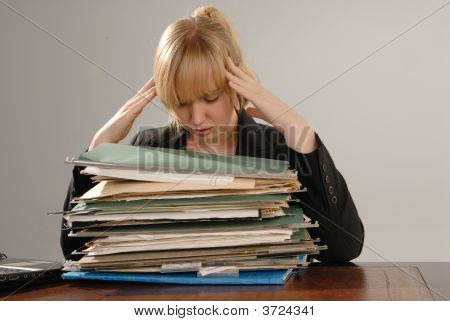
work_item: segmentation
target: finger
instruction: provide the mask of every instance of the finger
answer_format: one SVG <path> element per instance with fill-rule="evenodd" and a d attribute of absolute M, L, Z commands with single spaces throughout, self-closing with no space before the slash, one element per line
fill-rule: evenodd
<path fill-rule="evenodd" d="M 235 90 L 240 94 L 242 95 L 250 101 L 253 101 L 255 97 L 254 98 L 254 93 L 248 89 L 241 86 L 232 81 L 229 81 L 229 84 L 231 88 Z"/>
<path fill-rule="evenodd" d="M 136 95 L 136 96 L 139 100 L 148 96 L 152 94 L 156 94 L 156 86 L 154 86 L 150 88 L 145 91 L 144 91 L 141 93 Z"/>
<path fill-rule="evenodd" d="M 251 91 L 254 86 L 254 84 L 249 83 L 246 81 L 238 77 L 227 71 L 226 70 L 226 75 L 229 80 L 237 84 L 242 87 L 247 89 Z"/>
<path fill-rule="evenodd" d="M 124 112 L 125 115 L 133 115 L 133 117 L 137 117 L 140 113 L 141 114 L 144 108 L 149 105 L 149 103 L 152 99 L 152 94 L 147 95 L 149 96 L 144 97 L 138 101 L 137 101 L 134 103 L 126 110 Z"/>
<path fill-rule="evenodd" d="M 151 102 L 156 95 L 156 87 L 152 87 L 151 89 L 141 94 L 135 104 L 134 103 L 132 108 L 144 109 L 143 108 L 150 102 Z"/>
<path fill-rule="evenodd" d="M 234 64 L 234 63 L 230 57 L 228 55 L 228 58 L 231 70 L 234 73 L 239 77 L 249 82 L 255 82 L 255 80 L 244 72 L 244 71 Z"/>
<path fill-rule="evenodd" d="M 130 110 L 134 110 L 139 109 L 143 106 L 141 105 L 146 105 L 148 102 L 152 100 L 154 93 L 153 95 L 152 91 L 148 91 L 148 92 L 140 94 L 135 96 L 125 105 L 124 104 L 123 112 L 127 112 Z"/>
<path fill-rule="evenodd" d="M 146 91 L 138 93 L 134 96 L 130 100 L 125 106 L 124 111 L 135 108 L 138 105 L 145 103 L 145 104 L 152 100 L 157 94 L 156 91 L 156 86 L 152 87 Z"/>
<path fill-rule="evenodd" d="M 152 87 L 152 88 L 142 94 L 142 100 L 146 103 L 150 102 L 156 95 L 156 87 Z"/>
<path fill-rule="evenodd" d="M 146 91 L 150 89 L 151 87 L 155 86 L 155 83 L 153 78 L 152 76 L 148 82 L 147 80 L 147 83 L 139 90 L 137 94 L 141 94 Z"/>

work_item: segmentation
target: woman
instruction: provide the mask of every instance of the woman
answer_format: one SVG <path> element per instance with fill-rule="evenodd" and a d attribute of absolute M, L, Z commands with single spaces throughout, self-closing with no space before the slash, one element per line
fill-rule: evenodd
<path fill-rule="evenodd" d="M 318 260 L 330 262 L 346 262 L 361 254 L 364 236 L 364 229 L 344 179 L 335 166 L 325 146 L 306 120 L 263 87 L 243 62 L 237 39 L 228 22 L 221 12 L 213 7 L 199 7 L 191 17 L 178 20 L 167 28 L 161 37 L 154 60 L 154 77 L 107 122 L 92 139 L 89 150 L 103 142 L 118 143 L 128 134 L 134 122 L 148 103 L 157 95 L 165 105 L 172 119 L 168 126 L 139 131 L 131 141 L 131 145 L 164 147 L 225 154 L 240 155 L 289 160 L 291 167 L 297 169 L 300 182 L 307 188 L 307 192 L 299 194 L 305 214 L 314 221 L 319 221 L 320 227 L 310 231 L 312 237 L 321 239 L 321 244 L 327 244 L 329 249 L 316 256 Z M 81 195 L 94 186 L 89 176 L 80 175 L 80 167 L 75 167 L 63 209 L 70 210 L 70 199 Z M 88 238 L 67 238 L 68 230 L 62 229 L 61 244 L 65 258 L 77 259 L 71 252 L 82 248 Z M 251 116 L 265 120 L 273 126 L 256 123 Z M 250 101 L 253 106 L 245 108 Z"/>

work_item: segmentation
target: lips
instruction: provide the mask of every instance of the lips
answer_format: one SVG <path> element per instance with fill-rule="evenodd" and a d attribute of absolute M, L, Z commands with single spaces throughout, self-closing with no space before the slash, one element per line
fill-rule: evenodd
<path fill-rule="evenodd" d="M 200 129 L 193 129 L 193 133 L 200 136 L 204 136 L 210 133 L 213 127 L 208 127 L 210 128 Z"/>

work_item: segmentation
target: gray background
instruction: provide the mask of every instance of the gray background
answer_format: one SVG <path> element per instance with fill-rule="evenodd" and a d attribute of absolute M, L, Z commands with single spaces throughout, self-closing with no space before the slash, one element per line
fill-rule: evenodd
<path fill-rule="evenodd" d="M 401 1 L 340 1 L 225 1 L 209 1 L 226 12 L 240 39 L 247 62 L 259 76 L 264 85 L 290 106 L 305 98 L 295 109 L 310 121 L 322 138 L 347 181 L 366 229 L 366 246 L 358 261 L 406 261 L 449 261 L 450 224 L 448 195 L 450 191 L 449 152 L 450 27 L 450 5 L 401 35 L 443 4 L 445 0 Z M 0 104 L 1 184 L 0 249 L 12 256 L 27 256 L 45 259 L 62 259 L 59 244 L 60 216 L 46 216 L 46 211 L 61 210 L 72 168 L 64 163 L 65 156 L 78 156 L 88 145 L 93 135 L 151 75 L 152 59 L 159 37 L 168 24 L 191 13 L 202 1 L 8 1 L 0 0 Z M 126 143 L 139 126 L 161 126 L 166 124 L 167 115 L 150 104 L 136 123 Z M 337 77 L 335 81 L 316 91 Z"/>

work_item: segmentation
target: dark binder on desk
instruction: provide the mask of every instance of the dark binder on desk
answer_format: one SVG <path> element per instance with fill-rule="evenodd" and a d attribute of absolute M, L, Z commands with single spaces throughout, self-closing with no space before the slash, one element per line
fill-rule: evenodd
<path fill-rule="evenodd" d="M 273 270 L 251 271 L 243 271 L 239 272 L 239 276 L 233 277 L 208 276 L 206 277 L 197 277 L 197 273 L 193 272 L 181 273 L 140 273 L 102 273 L 92 272 L 67 272 L 62 274 L 63 279 L 70 280 L 78 280 L 82 279 L 89 280 L 117 281 L 155 283 L 191 284 L 196 285 L 204 284 L 207 285 L 220 285 L 245 284 L 249 285 L 253 284 L 266 285 L 284 285 L 289 278 L 298 271 L 291 268 L 287 270 Z"/>

